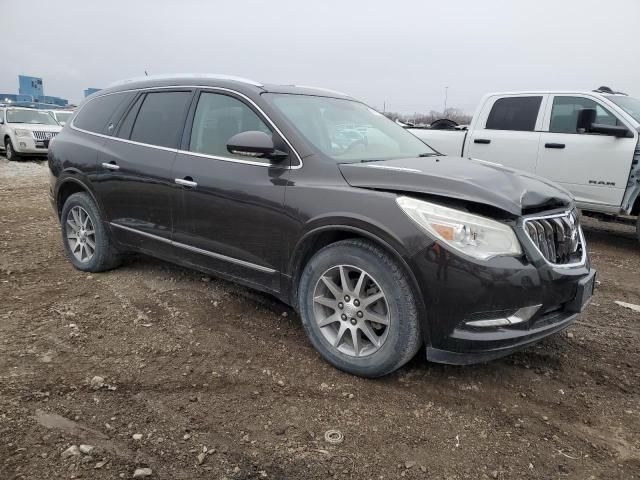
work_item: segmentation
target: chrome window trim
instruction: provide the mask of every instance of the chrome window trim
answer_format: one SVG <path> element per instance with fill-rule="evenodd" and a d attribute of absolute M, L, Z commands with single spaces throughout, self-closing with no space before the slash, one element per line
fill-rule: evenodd
<path fill-rule="evenodd" d="M 584 235 L 581 224 L 578 224 L 578 232 L 580 237 L 580 241 L 582 249 L 582 254 L 581 259 L 577 262 L 566 264 L 557 264 L 549 261 L 537 246 L 529 234 L 525 224 L 529 221 L 544 220 L 569 216 L 572 212 L 572 210 L 568 210 L 562 213 L 523 218 L 522 229 L 523 227 L 524 232 L 530 243 L 540 255 L 547 264 L 556 268 L 573 268 L 585 265 L 587 257 L 587 249 Z"/>
<path fill-rule="evenodd" d="M 201 157 L 230 162 L 270 168 L 276 168 L 289 169 L 293 170 L 302 168 L 303 164 L 302 159 L 291 143 L 271 119 L 255 102 L 245 95 L 235 90 L 223 87 L 219 87 L 202 85 L 175 85 L 171 86 L 151 87 L 138 88 L 106 93 L 96 96 L 83 105 L 74 115 L 69 125 L 71 129 L 99 137 L 127 143 L 179 153 L 193 155 Z M 276 164 L 243 160 L 234 158 L 211 155 L 184 150 L 165 147 L 133 141 L 90 131 L 85 130 L 75 126 L 75 118 L 88 103 L 104 96 L 112 95 L 130 92 L 148 91 L 152 92 L 156 90 L 175 89 L 183 89 L 187 89 L 196 88 L 206 90 L 226 92 L 237 95 L 252 105 L 268 122 L 275 131 L 281 136 L 298 160 L 299 165 L 281 166 Z"/>
<path fill-rule="evenodd" d="M 218 259 L 263 272 L 272 274 L 276 272 L 276 270 L 232 257 L 202 249 L 178 242 L 162 237 L 142 231 L 113 222 L 109 222 L 111 226 L 135 233 L 173 246 Z"/>

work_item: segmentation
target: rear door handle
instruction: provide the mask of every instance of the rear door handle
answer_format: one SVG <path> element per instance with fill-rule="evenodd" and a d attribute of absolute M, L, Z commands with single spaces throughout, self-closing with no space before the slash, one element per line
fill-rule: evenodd
<path fill-rule="evenodd" d="M 559 149 L 563 149 L 565 148 L 565 144 L 559 143 L 545 143 L 545 148 L 552 148 Z"/>
<path fill-rule="evenodd" d="M 104 168 L 112 170 L 119 170 L 120 168 L 117 164 L 113 163 L 111 163 L 103 162 L 102 165 Z"/>
<path fill-rule="evenodd" d="M 197 187 L 197 182 L 193 181 L 193 179 L 192 178 L 187 176 L 183 179 L 177 178 L 174 179 L 174 182 L 179 185 L 190 188 L 194 188 Z"/>
<path fill-rule="evenodd" d="M 474 143 L 479 144 L 490 144 L 491 142 L 491 140 L 489 139 L 474 139 Z"/>

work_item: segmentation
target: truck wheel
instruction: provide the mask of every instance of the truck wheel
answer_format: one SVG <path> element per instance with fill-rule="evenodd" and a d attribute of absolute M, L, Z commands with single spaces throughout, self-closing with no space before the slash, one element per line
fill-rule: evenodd
<path fill-rule="evenodd" d="M 368 241 L 354 239 L 337 242 L 322 249 L 314 255 L 305 267 L 301 277 L 298 294 L 298 304 L 304 328 L 312 344 L 324 359 L 339 369 L 363 377 L 380 377 L 396 370 L 412 358 L 421 346 L 422 338 L 414 294 L 403 268 L 388 254 Z"/>
<path fill-rule="evenodd" d="M 8 137 L 5 141 L 5 155 L 8 161 L 15 161 L 19 160 L 19 156 L 15 151 L 11 141 Z"/>
<path fill-rule="evenodd" d="M 114 268 L 120 264 L 121 258 L 112 241 L 104 225 L 97 207 L 91 197 L 86 193 L 77 193 L 70 196 L 66 201 L 62 209 L 61 222 L 62 239 L 66 255 L 69 260 L 76 269 L 89 272 L 100 272 Z"/>

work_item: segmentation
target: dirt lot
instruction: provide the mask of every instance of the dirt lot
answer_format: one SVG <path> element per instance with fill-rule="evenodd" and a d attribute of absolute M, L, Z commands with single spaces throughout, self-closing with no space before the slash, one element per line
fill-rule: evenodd
<path fill-rule="evenodd" d="M 394 375 L 376 381 L 360 379 L 337 371 L 323 362 L 307 342 L 296 314 L 270 297 L 142 256 L 109 273 L 89 275 L 74 270 L 63 256 L 59 231 L 46 195 L 47 164 L 36 162 L 9 163 L 0 157 L 0 463 L 0 479 L 86 478 L 97 479 L 131 478 L 136 468 L 149 467 L 154 479 L 324 479 L 397 478 L 462 479 L 640 479 L 640 314 L 614 304 L 615 299 L 640 305 L 640 250 L 630 229 L 589 222 L 587 233 L 590 251 L 601 282 L 595 298 L 574 327 L 564 333 L 506 359 L 472 367 L 453 367 L 428 364 L 422 354 Z M 336 446 L 325 442 L 324 433 L 331 428 L 342 431 L 345 440 Z M 62 455 L 70 446 L 85 444 L 96 447 L 88 454 Z"/>

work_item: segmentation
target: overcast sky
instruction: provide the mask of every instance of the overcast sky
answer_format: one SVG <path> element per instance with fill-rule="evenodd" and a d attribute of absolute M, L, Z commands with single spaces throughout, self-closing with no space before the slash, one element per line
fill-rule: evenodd
<path fill-rule="evenodd" d="M 347 92 L 382 110 L 406 112 L 442 110 L 445 89 L 448 85 L 448 104 L 472 113 L 482 94 L 492 91 L 532 89 L 591 89 L 604 84 L 640 97 L 640 0 L 541 0 L 514 1 L 482 0 L 422 1 L 380 0 L 260 1 L 116 0 L 100 1 L 0 0 L 3 39 L 0 43 L 0 93 L 18 93 L 18 73 L 43 77 L 45 93 L 80 102 L 85 87 L 103 87 L 116 80 L 148 74 L 187 72 L 223 73 L 247 77 L 264 82 L 320 86 Z"/>

